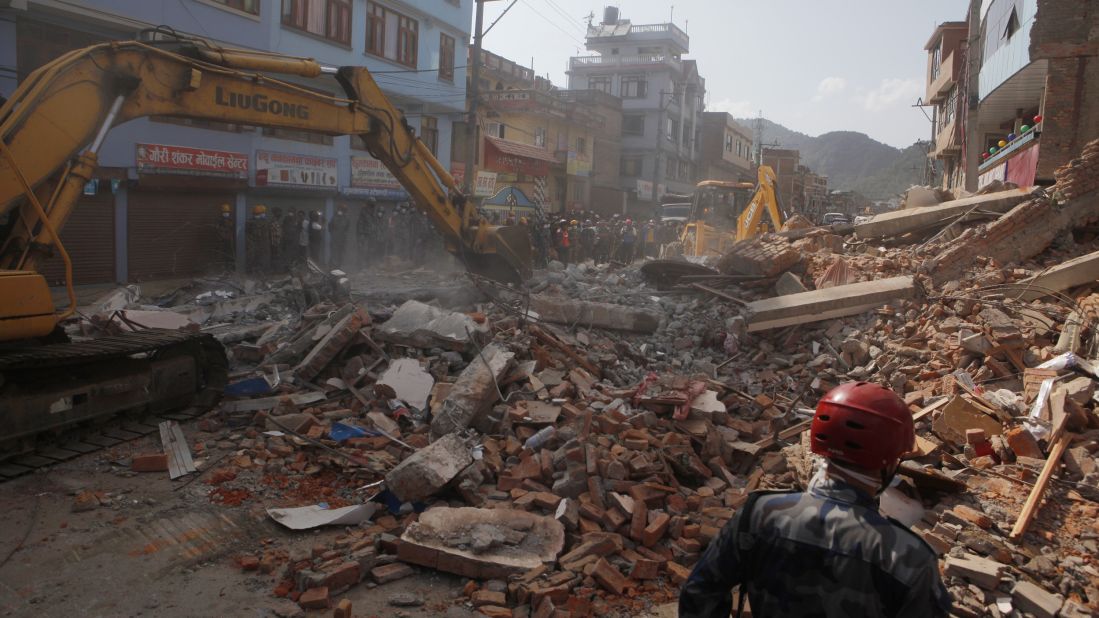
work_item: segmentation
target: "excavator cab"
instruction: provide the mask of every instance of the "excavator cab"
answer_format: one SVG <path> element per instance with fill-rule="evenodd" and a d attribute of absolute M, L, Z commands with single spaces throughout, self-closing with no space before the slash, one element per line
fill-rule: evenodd
<path fill-rule="evenodd" d="M 690 216 L 681 236 L 681 241 L 684 254 L 690 256 L 722 256 L 736 240 L 737 217 L 752 199 L 754 187 L 751 183 L 741 183 L 711 180 L 699 182 L 692 197 Z"/>

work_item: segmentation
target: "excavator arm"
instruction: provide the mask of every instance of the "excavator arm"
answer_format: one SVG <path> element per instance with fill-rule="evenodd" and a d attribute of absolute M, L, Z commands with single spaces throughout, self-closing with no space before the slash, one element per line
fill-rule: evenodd
<path fill-rule="evenodd" d="M 736 240 L 740 241 L 762 234 L 766 228 L 764 221 L 765 214 L 769 217 L 772 231 L 780 230 L 784 222 L 784 217 L 779 202 L 776 187 L 776 174 L 770 166 L 760 165 L 758 169 L 758 184 L 752 199 L 739 216 L 737 222 L 737 233 Z"/>
<path fill-rule="evenodd" d="M 517 281 L 529 275 L 530 247 L 524 229 L 490 227 L 464 198 L 453 179 L 408 126 L 402 113 L 390 102 L 364 67 L 327 68 L 307 59 L 219 48 L 197 39 L 186 39 L 171 50 L 137 41 L 111 42 L 73 51 L 36 70 L 0 109 L 0 215 L 9 213 L 8 233 L 0 239 L 0 297 L 16 294 L 41 296 L 44 283 L 27 286 L 27 279 L 44 258 L 58 252 L 66 263 L 71 297 L 71 265 L 58 236 L 97 165 L 97 152 L 111 127 L 142 116 L 168 116 L 362 137 L 370 153 L 391 171 L 442 234 L 449 250 L 462 259 L 469 269 L 500 280 Z M 27 306 L 34 301 L 0 304 L 0 341 L 39 334 L 46 322 L 36 320 L 31 334 L 16 325 L 19 316 L 45 318 L 40 311 Z M 310 77 L 333 73 L 347 97 L 329 96 L 272 76 L 268 72 Z"/>

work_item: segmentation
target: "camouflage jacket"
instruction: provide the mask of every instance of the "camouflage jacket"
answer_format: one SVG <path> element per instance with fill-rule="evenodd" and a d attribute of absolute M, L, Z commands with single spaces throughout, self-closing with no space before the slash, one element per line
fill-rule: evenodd
<path fill-rule="evenodd" d="M 813 479 L 806 493 L 762 493 L 755 502 L 745 526 L 741 521 L 746 509 L 740 509 L 711 544 L 685 583 L 679 599 L 679 618 L 726 618 L 731 612 L 733 586 L 744 582 L 754 618 L 785 617 L 947 617 L 952 603 L 939 575 L 937 559 L 932 549 L 904 526 L 879 514 L 873 498 L 821 472 Z"/>

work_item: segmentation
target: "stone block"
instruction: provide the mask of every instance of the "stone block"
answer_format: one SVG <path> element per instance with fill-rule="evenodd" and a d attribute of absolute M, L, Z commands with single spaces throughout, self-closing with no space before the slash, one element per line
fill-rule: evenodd
<path fill-rule="evenodd" d="M 386 485 L 401 501 L 408 502 L 421 500 L 438 492 L 473 462 L 469 447 L 463 439 L 456 434 L 451 434 L 443 437 L 405 459 L 385 476 Z"/>

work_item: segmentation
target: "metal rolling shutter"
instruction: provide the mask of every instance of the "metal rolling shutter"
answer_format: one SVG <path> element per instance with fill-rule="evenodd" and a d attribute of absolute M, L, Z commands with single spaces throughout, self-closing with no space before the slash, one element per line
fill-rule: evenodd
<path fill-rule="evenodd" d="M 234 202 L 233 194 L 135 191 L 129 195 L 127 231 L 129 280 L 136 281 L 193 276 L 204 273 L 217 263 L 220 250 L 215 227 L 220 217 L 220 204 Z"/>
<path fill-rule="evenodd" d="M 98 195 L 81 197 L 61 232 L 62 243 L 69 254 L 73 265 L 73 277 L 75 285 L 115 282 L 115 235 L 114 196 L 108 191 L 101 191 Z M 65 274 L 63 261 L 56 252 L 54 256 L 41 265 L 40 270 L 50 285 L 65 285 Z"/>

